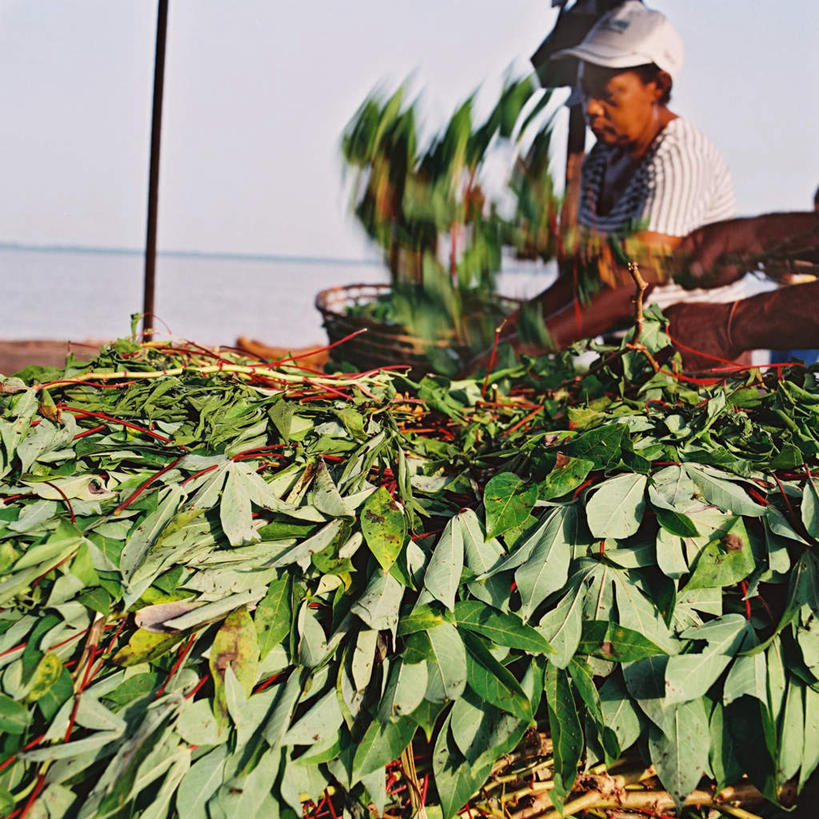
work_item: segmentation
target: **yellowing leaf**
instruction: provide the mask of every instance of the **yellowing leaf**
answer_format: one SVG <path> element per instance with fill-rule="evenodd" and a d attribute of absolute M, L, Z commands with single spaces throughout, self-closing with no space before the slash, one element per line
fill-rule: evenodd
<path fill-rule="evenodd" d="M 245 695 L 249 697 L 256 679 L 259 655 L 256 628 L 246 606 L 243 606 L 230 613 L 214 637 L 210 653 L 209 665 L 214 684 L 214 712 L 217 718 L 223 722 L 227 720 L 227 712 L 224 677 L 226 668 L 230 666 Z"/>
<path fill-rule="evenodd" d="M 406 525 L 403 513 L 384 487 L 381 487 L 369 497 L 362 508 L 361 517 L 361 530 L 367 545 L 385 571 L 389 571 L 402 549 L 406 534 Z"/>

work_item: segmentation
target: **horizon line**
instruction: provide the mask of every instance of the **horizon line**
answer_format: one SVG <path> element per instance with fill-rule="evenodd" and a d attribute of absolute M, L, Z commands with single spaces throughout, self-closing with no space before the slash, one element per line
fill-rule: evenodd
<path fill-rule="evenodd" d="M 285 262 L 308 264 L 313 263 L 327 263 L 341 265 L 382 265 L 384 260 L 376 259 L 324 256 L 311 256 L 292 254 L 254 253 L 245 253 L 237 251 L 202 251 L 179 249 L 157 250 L 156 257 L 181 258 L 207 258 L 234 261 Z M 87 245 L 53 244 L 32 244 L 20 242 L 0 241 L 0 251 L 38 252 L 47 253 L 69 253 L 98 255 L 145 256 L 144 249 L 121 247 L 110 247 Z"/>
<path fill-rule="evenodd" d="M 385 260 L 378 258 L 362 258 L 264 253 L 246 253 L 235 251 L 201 251 L 178 249 L 157 250 L 157 257 L 185 259 L 206 259 L 268 263 L 317 264 L 329 264 L 339 266 L 385 266 Z M 21 242 L 0 241 L 0 252 L 67 253 L 77 254 L 143 257 L 146 252 L 142 248 L 110 247 L 87 245 L 53 244 L 33 244 Z M 514 273 L 531 272 L 524 260 L 514 259 L 512 265 L 500 272 Z"/>

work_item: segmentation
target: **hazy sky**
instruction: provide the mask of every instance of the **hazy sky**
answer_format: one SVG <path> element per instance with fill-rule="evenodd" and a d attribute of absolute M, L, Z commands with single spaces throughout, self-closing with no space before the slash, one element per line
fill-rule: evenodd
<path fill-rule="evenodd" d="M 341 131 L 364 97 L 380 80 L 392 85 L 414 72 L 414 87 L 423 91 L 431 122 L 443 122 L 456 103 L 483 84 L 488 99 L 511 63 L 525 71 L 526 60 L 555 20 L 548 0 L 367 0 L 300 2 L 278 0 L 170 0 L 159 216 L 159 246 L 168 249 L 361 257 L 364 246 L 358 229 L 346 214 L 338 147 Z M 0 242 L 141 247 L 144 241 L 156 3 L 149 0 L 0 0 L 0 111 L 0 155 L 3 169 L 0 199 Z M 808 208 L 819 177 L 819 5 L 815 0 L 656 0 L 652 5 L 668 14 L 686 43 L 686 62 L 674 92 L 672 109 L 688 117 L 720 147 L 733 172 L 740 213 Z"/>

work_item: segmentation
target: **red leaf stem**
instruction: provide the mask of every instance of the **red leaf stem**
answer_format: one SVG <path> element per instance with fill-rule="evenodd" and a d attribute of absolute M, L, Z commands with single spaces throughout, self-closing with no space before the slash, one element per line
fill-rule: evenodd
<path fill-rule="evenodd" d="M 73 436 L 73 441 L 87 436 L 100 431 L 107 428 L 105 424 L 102 424 L 86 430 Z"/>
<path fill-rule="evenodd" d="M 164 467 L 151 476 L 145 481 L 125 500 L 113 510 L 113 515 L 118 515 L 142 494 L 153 482 L 172 469 L 179 463 L 183 456 L 179 456 Z"/>
<path fill-rule="evenodd" d="M 758 491 L 750 487 L 746 487 L 746 490 L 753 500 L 765 506 L 770 505 L 770 501 L 766 498 Z"/>
<path fill-rule="evenodd" d="M 155 698 L 156 700 L 163 694 L 166 687 L 184 661 L 193 645 L 198 633 L 192 633 L 185 645 L 180 647 L 178 654 L 177 659 L 171 668 L 167 677 L 156 693 Z"/>
<path fill-rule="evenodd" d="M 50 486 L 59 493 L 66 505 L 69 511 L 72 524 L 76 524 L 76 518 L 70 501 L 64 491 L 58 486 L 50 481 L 46 480 L 42 482 Z"/>
<path fill-rule="evenodd" d="M 0 653 L 0 658 L 26 647 L 27 643 L 23 642 L 24 643 L 19 644 Z"/>
<path fill-rule="evenodd" d="M 274 367 L 292 361 L 296 361 L 303 358 L 312 356 L 322 352 L 328 351 L 340 345 L 365 332 L 367 328 L 362 328 L 329 345 L 305 352 L 298 355 L 292 356 L 271 362 Z"/>
<path fill-rule="evenodd" d="M 489 361 L 481 393 L 481 398 L 484 399 L 488 386 L 488 381 L 494 366 L 500 335 L 506 322 L 505 318 L 495 329 L 494 339 Z"/>
<path fill-rule="evenodd" d="M 48 649 L 48 652 L 52 652 L 61 647 L 77 639 L 87 633 L 91 629 L 88 627 L 57 644 Z"/>
<path fill-rule="evenodd" d="M 546 408 L 544 406 L 540 406 L 531 412 L 518 422 L 504 432 L 504 435 L 509 435 L 527 423 L 534 418 Z"/>
<path fill-rule="evenodd" d="M 91 411 L 66 405 L 58 405 L 59 409 L 74 413 L 81 413 L 83 417 L 93 417 L 111 423 L 118 424 L 142 433 L 168 444 L 172 444 L 172 439 L 141 426 L 125 420 L 112 417 L 100 412 Z M 187 449 L 185 446 L 180 448 Z"/>
<path fill-rule="evenodd" d="M 0 771 L 3 770 L 16 760 L 18 753 L 27 751 L 29 750 L 38 744 L 45 738 L 46 734 L 44 733 L 33 740 L 23 747 L 21 751 L 12 755 L 3 762 L 0 766 Z"/>
<path fill-rule="evenodd" d="M 46 770 L 42 770 L 38 777 L 37 783 L 20 815 L 20 819 L 25 819 L 25 818 L 37 799 L 45 784 Z"/>
<path fill-rule="evenodd" d="M 444 529 L 439 529 L 437 530 L 432 530 L 411 535 L 411 540 L 418 540 L 426 537 L 440 534 Z"/>
<path fill-rule="evenodd" d="M 281 672 L 273 675 L 262 682 L 254 689 L 254 693 L 259 693 L 267 688 L 275 682 L 282 676 Z"/>
<path fill-rule="evenodd" d="M 182 481 L 181 485 L 183 486 L 196 478 L 216 469 L 218 465 L 214 464 L 191 475 L 183 481 Z"/>
<path fill-rule="evenodd" d="M 39 385 L 39 389 L 43 389 L 66 384 L 88 386 L 101 389 L 118 389 L 133 385 L 138 382 L 131 380 L 113 384 L 109 383 L 102 383 L 93 381 L 79 380 L 72 378 L 58 380 Z"/>
<path fill-rule="evenodd" d="M 595 479 L 590 478 L 574 490 L 572 497 L 573 501 L 577 499 L 581 491 L 593 483 Z"/>
<path fill-rule="evenodd" d="M 193 698 L 198 691 L 202 688 L 209 679 L 207 675 L 203 675 L 199 680 L 196 685 L 189 693 L 185 695 L 184 699 L 189 699 Z"/>
<path fill-rule="evenodd" d="M 740 586 L 742 591 L 744 604 L 745 604 L 745 612 L 746 620 L 751 621 L 751 606 L 750 601 L 747 597 L 748 588 L 748 584 L 747 580 L 740 581 Z"/>

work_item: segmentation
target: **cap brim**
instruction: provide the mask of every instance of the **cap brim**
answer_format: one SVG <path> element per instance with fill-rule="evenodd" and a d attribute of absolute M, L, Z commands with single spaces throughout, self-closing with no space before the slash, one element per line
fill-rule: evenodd
<path fill-rule="evenodd" d="M 642 55 L 631 53 L 624 53 L 618 50 L 599 48 L 592 49 L 581 44 L 572 48 L 560 50 L 552 54 L 552 59 L 560 59 L 573 57 L 598 66 L 612 68 L 627 68 L 653 61 Z"/>

